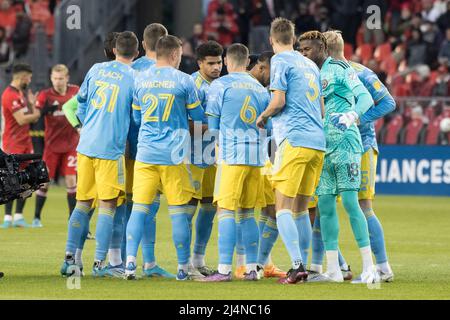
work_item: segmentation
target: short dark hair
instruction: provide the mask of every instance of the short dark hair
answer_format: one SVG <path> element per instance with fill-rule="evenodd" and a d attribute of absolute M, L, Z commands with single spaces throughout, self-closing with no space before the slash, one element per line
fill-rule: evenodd
<path fill-rule="evenodd" d="M 144 42 L 146 45 L 147 49 L 151 51 L 155 51 L 156 49 L 156 45 L 159 39 L 164 36 L 168 35 L 168 31 L 167 31 L 166 27 L 161 24 L 157 23 L 152 23 L 145 28 L 143 36 Z"/>
<path fill-rule="evenodd" d="M 28 73 L 33 74 L 31 66 L 28 64 L 20 63 L 15 65 L 14 65 L 12 69 L 12 74 L 15 75 L 21 73 Z"/>
<path fill-rule="evenodd" d="M 266 51 L 259 55 L 258 62 L 261 63 L 268 63 L 270 65 L 272 57 L 274 56 L 274 52 L 270 51 Z"/>
<path fill-rule="evenodd" d="M 232 60 L 238 64 L 239 65 L 246 65 L 248 61 L 249 57 L 249 52 L 248 48 L 244 45 L 239 43 L 235 43 L 230 46 L 227 50 L 227 58 Z"/>
<path fill-rule="evenodd" d="M 116 46 L 116 41 L 119 34 L 118 32 L 111 32 L 107 34 L 105 39 L 104 42 L 104 49 L 106 57 L 110 60 L 115 60 L 116 57 L 113 51 L 113 50 Z"/>
<path fill-rule="evenodd" d="M 202 61 L 207 57 L 209 56 L 214 57 L 222 56 L 224 51 L 222 46 L 218 43 L 215 41 L 211 40 L 197 47 L 196 52 L 197 61 Z"/>
<path fill-rule="evenodd" d="M 133 32 L 129 31 L 125 31 L 121 33 L 117 36 L 116 43 L 116 50 L 117 54 L 125 58 L 130 59 L 134 57 L 138 51 L 139 48 L 139 44 L 138 40 L 136 36 Z"/>
<path fill-rule="evenodd" d="M 252 70 L 257 64 L 259 59 L 259 55 L 255 54 L 251 54 L 249 57 L 250 61 L 250 63 L 248 67 L 247 68 L 248 71 Z"/>
<path fill-rule="evenodd" d="M 169 57 L 173 52 L 175 50 L 177 50 L 182 47 L 182 41 L 178 38 L 174 36 L 170 35 L 166 35 L 168 36 L 164 36 L 159 39 L 156 45 L 156 50 L 157 58 L 165 57 Z"/>

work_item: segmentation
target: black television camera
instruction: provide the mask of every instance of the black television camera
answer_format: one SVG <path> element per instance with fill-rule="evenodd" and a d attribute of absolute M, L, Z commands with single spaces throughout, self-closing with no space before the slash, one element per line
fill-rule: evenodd
<path fill-rule="evenodd" d="M 16 199 L 30 197 L 32 193 L 40 188 L 42 184 L 49 182 L 49 177 L 46 165 L 44 161 L 42 161 L 42 156 L 38 155 L 9 155 L 0 150 L 0 204 L 4 204 Z M 20 169 L 20 165 L 25 162 L 30 162 L 26 168 L 22 170 Z"/>

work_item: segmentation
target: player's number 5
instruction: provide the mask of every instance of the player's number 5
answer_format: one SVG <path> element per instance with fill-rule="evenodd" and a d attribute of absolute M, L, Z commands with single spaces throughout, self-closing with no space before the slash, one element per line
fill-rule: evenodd
<path fill-rule="evenodd" d="M 117 85 L 102 81 L 96 81 L 95 84 L 98 88 L 96 94 L 98 98 L 93 100 L 92 104 L 95 109 L 101 109 L 106 105 L 107 99 L 106 91 L 109 89 L 112 91 L 107 109 L 108 112 L 112 113 L 114 110 L 117 103 L 117 99 L 120 89 Z"/>
<path fill-rule="evenodd" d="M 175 100 L 175 96 L 171 94 L 159 94 L 158 97 L 154 95 L 150 94 L 146 94 L 142 99 L 143 105 L 147 105 L 150 101 L 149 107 L 145 113 L 144 118 L 144 122 L 159 122 L 159 117 L 153 115 L 158 107 L 160 100 L 166 101 L 164 108 L 163 117 L 162 115 L 161 121 L 166 122 L 169 120 L 170 114 Z"/>
<path fill-rule="evenodd" d="M 240 114 L 241 120 L 245 123 L 249 124 L 253 124 L 256 121 L 257 117 L 257 112 L 255 108 L 251 106 L 250 105 L 251 96 L 247 96 L 241 109 Z"/>
<path fill-rule="evenodd" d="M 316 78 L 314 74 L 309 73 L 305 73 L 305 77 L 309 80 L 309 86 L 313 91 L 312 95 L 311 92 L 307 92 L 306 97 L 312 102 L 314 102 L 319 96 L 319 89 L 316 82 Z"/>

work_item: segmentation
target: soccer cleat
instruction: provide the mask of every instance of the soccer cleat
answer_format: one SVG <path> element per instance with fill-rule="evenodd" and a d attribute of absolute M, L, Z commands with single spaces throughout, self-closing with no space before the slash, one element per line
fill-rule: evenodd
<path fill-rule="evenodd" d="M 281 270 L 274 265 L 273 264 L 271 265 L 267 265 L 264 269 L 264 277 L 267 278 L 282 278 L 286 277 L 287 273 L 286 272 Z"/>
<path fill-rule="evenodd" d="M 344 281 L 351 281 L 353 278 L 353 274 L 351 269 L 349 265 L 348 268 L 348 270 L 342 269 L 341 270 L 343 277 Z"/>
<path fill-rule="evenodd" d="M 259 277 L 256 271 L 251 271 L 250 273 L 246 273 L 243 280 L 246 281 L 258 281 L 259 279 Z"/>
<path fill-rule="evenodd" d="M 173 279 L 177 277 L 176 276 L 168 272 L 162 268 L 157 265 L 155 267 L 148 269 L 143 269 L 143 273 L 145 277 L 149 277 L 149 278 L 153 277 L 157 277 Z"/>
<path fill-rule="evenodd" d="M 0 224 L 0 229 L 8 229 L 12 227 L 12 222 L 10 221 L 4 221 L 4 222 L 1 226 Z"/>
<path fill-rule="evenodd" d="M 344 279 L 341 273 L 332 274 L 328 272 L 326 272 L 322 274 L 316 272 L 312 272 L 308 274 L 307 282 L 315 283 L 324 282 L 340 283 L 344 282 Z"/>
<path fill-rule="evenodd" d="M 124 265 L 114 266 L 108 265 L 103 267 L 101 262 L 95 262 L 93 267 L 93 271 L 92 273 L 93 277 L 104 278 L 102 277 L 122 278 L 125 276 L 125 272 L 123 266 Z"/>
<path fill-rule="evenodd" d="M 189 280 L 189 276 L 188 273 L 187 273 L 183 270 L 179 270 L 177 274 L 176 279 L 178 281 L 185 281 Z"/>
<path fill-rule="evenodd" d="M 235 278 L 240 280 L 244 279 L 246 271 L 246 266 L 241 266 L 236 269 L 234 274 Z"/>
<path fill-rule="evenodd" d="M 218 271 L 217 273 L 199 280 L 197 281 L 204 282 L 228 282 L 232 281 L 232 277 L 231 272 L 226 275 L 222 274 L 221 275 Z"/>
<path fill-rule="evenodd" d="M 380 276 L 375 267 L 374 267 L 369 270 L 365 271 L 362 274 L 350 283 L 354 284 L 371 284 L 380 283 L 381 279 L 380 280 Z"/>
<path fill-rule="evenodd" d="M 394 281 L 394 273 L 392 271 L 387 273 L 382 272 L 384 271 L 378 270 L 377 271 L 380 278 L 380 281 L 383 282 L 389 283 Z"/>
<path fill-rule="evenodd" d="M 18 219 L 20 220 L 15 220 L 13 223 L 13 227 L 16 228 L 28 228 L 30 227 L 28 223 L 24 220 L 26 219 Z"/>
<path fill-rule="evenodd" d="M 196 268 L 198 272 L 200 272 L 204 277 L 209 276 L 215 273 L 216 271 L 211 268 L 207 266 L 204 266 Z"/>
<path fill-rule="evenodd" d="M 92 235 L 90 231 L 89 231 L 87 236 L 86 239 L 89 240 L 95 240 L 95 236 Z"/>
<path fill-rule="evenodd" d="M 136 280 L 136 267 L 135 263 L 131 262 L 126 266 L 125 271 L 125 279 L 128 280 Z"/>
<path fill-rule="evenodd" d="M 66 257 L 60 269 L 60 272 L 63 277 L 69 277 L 77 274 L 81 275 L 82 271 L 75 263 L 73 256 L 66 256 Z"/>
<path fill-rule="evenodd" d="M 192 280 L 197 281 L 205 278 L 206 277 L 195 268 L 191 265 L 190 265 L 188 269 L 188 274 L 189 280 Z"/>
<path fill-rule="evenodd" d="M 41 219 L 34 219 L 32 223 L 32 228 L 43 228 L 43 226 L 40 220 Z"/>
<path fill-rule="evenodd" d="M 301 282 L 306 281 L 308 277 L 308 274 L 305 269 L 303 265 L 304 264 L 301 264 L 298 269 L 293 269 L 289 270 L 286 276 L 286 277 L 279 279 L 278 283 L 283 284 L 295 284 Z"/>

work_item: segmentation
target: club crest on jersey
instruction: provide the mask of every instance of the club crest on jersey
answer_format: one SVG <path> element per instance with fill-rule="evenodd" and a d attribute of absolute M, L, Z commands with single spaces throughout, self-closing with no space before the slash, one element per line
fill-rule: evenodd
<path fill-rule="evenodd" d="M 326 79 L 322 81 L 322 89 L 325 90 L 328 86 L 329 84 L 327 80 Z"/>

